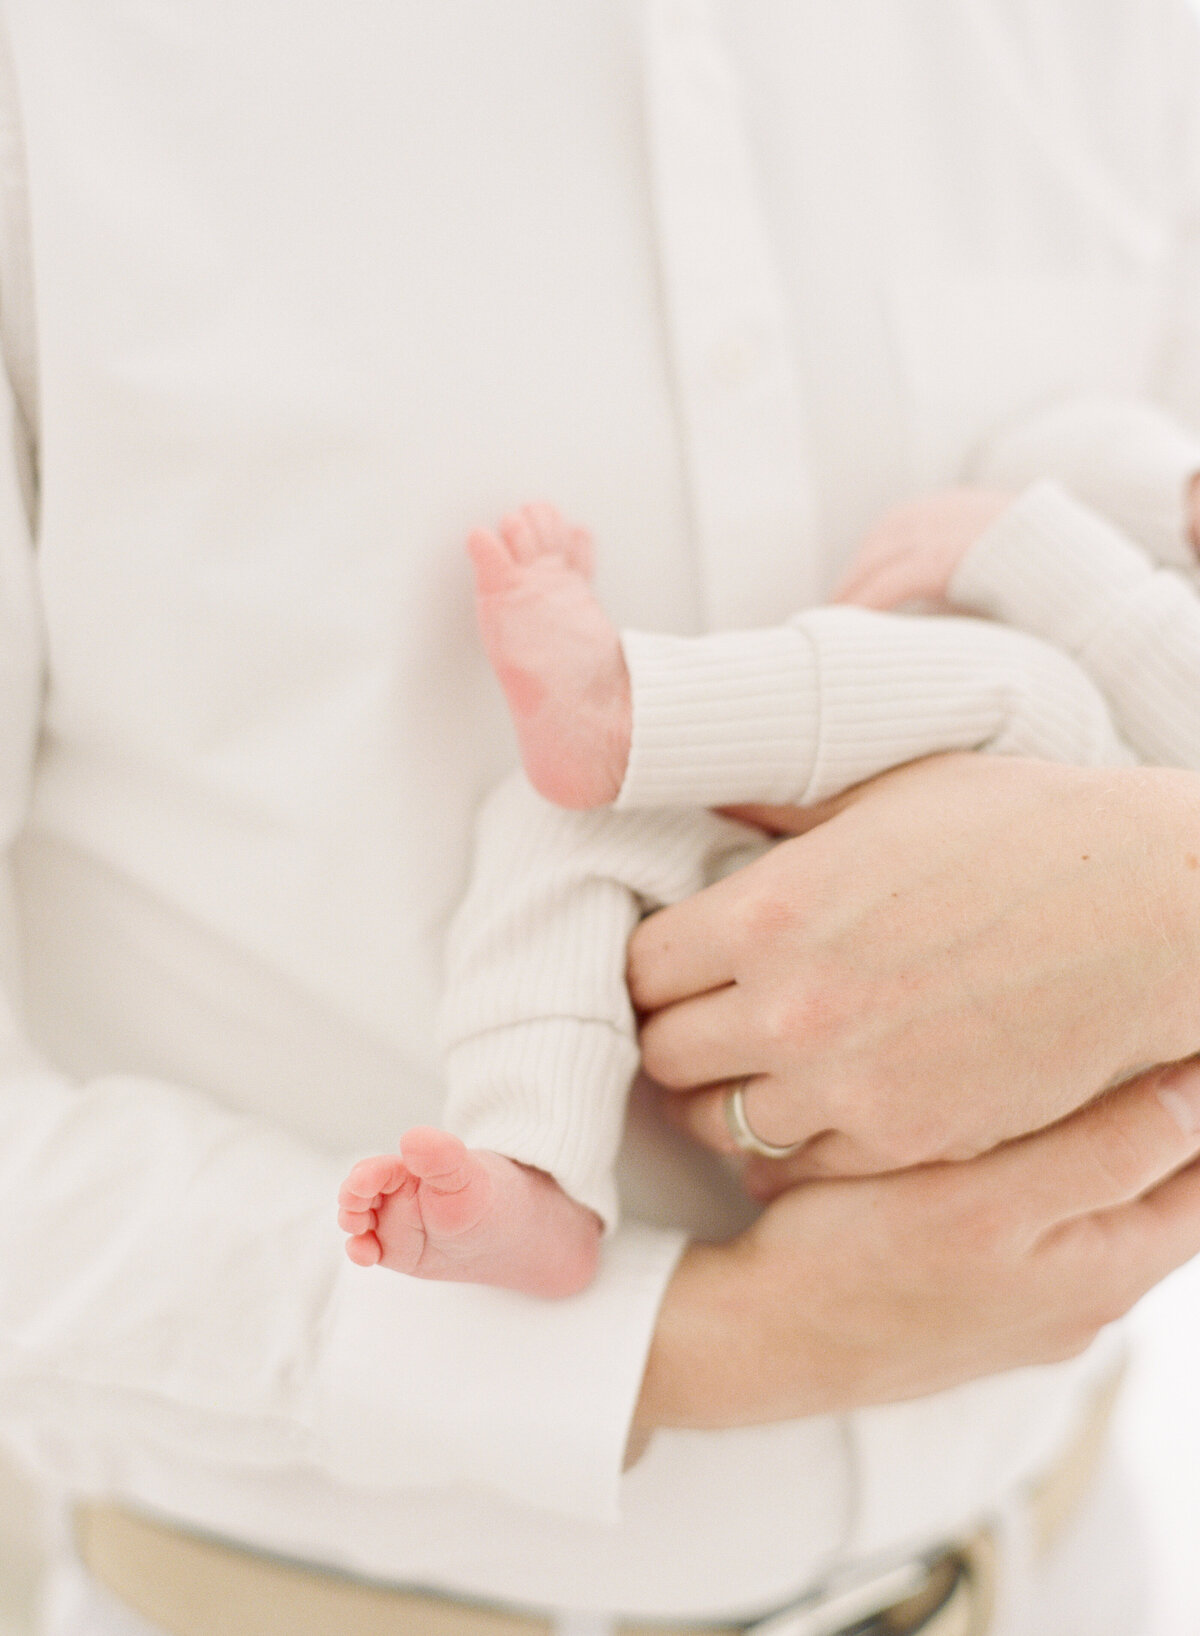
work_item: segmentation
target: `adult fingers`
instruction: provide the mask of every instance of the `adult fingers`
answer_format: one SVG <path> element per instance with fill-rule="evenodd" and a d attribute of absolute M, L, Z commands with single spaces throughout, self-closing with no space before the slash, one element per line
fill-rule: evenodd
<path fill-rule="evenodd" d="M 754 1046 L 749 1036 L 749 1020 L 746 1016 L 743 990 L 731 984 L 699 996 L 678 1002 L 650 1015 L 641 1026 L 639 1040 L 643 1065 L 648 1074 L 660 1084 L 678 1090 L 690 1090 L 760 1071 L 765 1064 L 754 1059 Z"/>
<path fill-rule="evenodd" d="M 726 1084 L 664 1097 L 664 1108 L 672 1122 L 701 1144 L 719 1153 L 734 1154 L 741 1150 L 729 1122 L 727 1108 L 729 1095 L 734 1086 Z M 743 1113 L 751 1131 L 763 1141 L 778 1146 L 787 1146 L 819 1136 L 818 1131 L 799 1128 L 803 1121 L 794 1108 L 782 1105 L 780 1099 L 773 1095 L 774 1083 L 765 1076 L 734 1082 L 743 1084 Z M 807 1174 L 825 1173 L 819 1162 Z M 796 1174 L 805 1173 L 802 1164 L 796 1164 Z"/>
<path fill-rule="evenodd" d="M 631 998 L 638 1011 L 649 1012 L 719 988 L 733 981 L 739 957 L 756 936 L 756 921 L 772 920 L 772 879 L 762 874 L 774 854 L 770 854 L 694 895 L 650 915 L 637 926 L 629 942 L 626 977 Z M 822 825 L 892 774 L 888 773 L 809 809 L 753 805 L 724 809 L 726 813 L 774 834 L 799 836 Z"/>
<path fill-rule="evenodd" d="M 644 1013 L 720 987 L 733 981 L 734 970 L 730 944 L 731 912 L 743 893 L 735 875 L 658 912 L 639 923 L 630 941 L 627 959 L 627 983 L 634 1006 Z"/>
<path fill-rule="evenodd" d="M 1126 1260 L 1132 1263 L 1136 1285 L 1131 1298 L 1136 1299 L 1168 1274 L 1200 1252 L 1200 1162 L 1193 1161 L 1139 1199 L 1116 1213 L 1109 1226 L 1128 1242 Z"/>
<path fill-rule="evenodd" d="M 978 1163 L 975 1173 L 983 1187 L 1011 1200 L 1036 1236 L 1079 1217 L 1114 1209 L 1149 1192 L 1200 1152 L 1200 1061 L 1189 1059 L 1186 1063 L 1155 1069 L 1109 1092 L 1059 1124 L 1001 1147 Z"/>
<path fill-rule="evenodd" d="M 1092 1304 L 1086 1328 L 1100 1327 L 1125 1315 L 1137 1301 L 1169 1274 L 1200 1253 L 1200 1160 L 1194 1160 L 1139 1198 L 1117 1208 L 1065 1224 L 1041 1243 L 1045 1266 L 1067 1268 L 1077 1277 L 1082 1263 Z"/>
<path fill-rule="evenodd" d="M 797 1150 L 782 1160 L 747 1154 L 741 1172 L 742 1185 L 750 1196 L 764 1203 L 802 1182 L 824 1179 L 845 1179 L 885 1173 L 898 1169 L 896 1158 L 883 1144 L 877 1149 L 846 1133 L 828 1128 L 814 1128 L 816 1121 L 771 1095 L 776 1083 L 766 1075 L 743 1082 L 743 1112 L 753 1134 L 780 1147 L 795 1146 Z M 734 1155 L 741 1151 L 731 1128 L 726 1102 L 733 1085 L 728 1083 L 683 1093 L 664 1091 L 658 1102 L 664 1118 L 700 1144 L 722 1154 Z"/>
<path fill-rule="evenodd" d="M 898 1166 L 894 1154 L 883 1149 L 869 1150 L 860 1139 L 838 1130 L 826 1129 L 816 1133 L 786 1159 L 770 1159 L 749 1155 L 741 1172 L 741 1182 L 746 1192 L 754 1199 L 765 1202 L 801 1183 L 814 1180 L 855 1178 L 891 1172 L 904 1167 Z M 689 1100 L 674 1097 L 671 1102 Z"/>

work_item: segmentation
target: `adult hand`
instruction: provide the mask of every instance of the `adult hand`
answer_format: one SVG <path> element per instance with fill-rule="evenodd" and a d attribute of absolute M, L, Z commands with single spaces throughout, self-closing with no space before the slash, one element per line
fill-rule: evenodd
<path fill-rule="evenodd" d="M 808 1143 L 788 1174 L 857 1173 L 974 1154 L 1056 1120 L 1146 1064 L 1180 1059 L 1200 1049 L 1200 777 L 1159 769 L 1083 769 L 1002 758 L 947 756 L 909 765 L 850 792 L 821 813 L 795 813 L 797 827 L 823 822 L 710 889 L 645 920 L 630 943 L 629 989 L 644 1020 L 640 1039 L 646 1070 L 672 1091 L 678 1119 L 698 1138 L 719 1151 L 732 1151 L 721 1084 L 746 1079 L 745 1110 L 753 1131 L 770 1144 Z"/>
<path fill-rule="evenodd" d="M 780 1196 L 748 1231 L 727 1245 L 694 1245 L 686 1252 L 664 1303 L 635 1422 L 635 1449 L 658 1426 L 715 1427 L 780 1420 L 918 1396 L 979 1376 L 1074 1356 L 1154 1284 L 1200 1249 L 1200 1127 L 1200 1063 L 1151 1071 L 1059 1124 L 966 1163 L 932 1166 L 876 1177 L 807 1183 Z"/>

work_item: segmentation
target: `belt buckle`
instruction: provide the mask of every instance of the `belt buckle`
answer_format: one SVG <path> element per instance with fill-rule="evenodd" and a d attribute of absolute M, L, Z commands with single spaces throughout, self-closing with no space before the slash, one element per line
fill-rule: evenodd
<path fill-rule="evenodd" d="M 942 1552 L 932 1557 L 920 1556 L 881 1571 L 854 1574 L 839 1578 L 835 1585 L 820 1592 L 809 1594 L 799 1601 L 747 1627 L 744 1636 L 841 1636 L 919 1594 L 928 1585 L 934 1567 L 953 1553 Z"/>

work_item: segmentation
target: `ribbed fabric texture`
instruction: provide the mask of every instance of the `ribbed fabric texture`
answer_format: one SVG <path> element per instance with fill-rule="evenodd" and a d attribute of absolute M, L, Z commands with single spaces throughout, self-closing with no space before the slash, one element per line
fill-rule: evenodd
<path fill-rule="evenodd" d="M 1158 564 L 1196 572 L 1197 561 L 1189 539 L 1185 504 L 1191 480 L 1200 470 L 1200 442 L 1177 422 L 1149 404 L 1097 395 L 1068 400 L 992 438 L 972 467 L 971 477 L 982 484 L 1018 491 L 1052 473 L 1079 501 L 1092 508 L 1145 549 Z"/>
<path fill-rule="evenodd" d="M 976 543 L 960 565 L 949 590 L 955 603 L 1050 637 L 1075 656 L 1102 689 L 1118 730 L 1144 762 L 1200 769 L 1200 601 L 1185 575 L 1156 567 L 1143 551 L 1055 484 L 1046 481 L 1027 491 Z"/>
<path fill-rule="evenodd" d="M 632 685 L 633 727 L 631 751 L 624 784 L 615 805 L 620 809 L 756 801 L 793 802 L 808 784 L 818 735 L 818 673 L 812 643 L 802 623 L 776 628 L 711 634 L 690 638 L 629 631 L 622 637 Z"/>
<path fill-rule="evenodd" d="M 692 894 L 741 859 L 763 849 L 748 829 L 696 808 L 635 814 L 563 812 L 539 798 L 521 777 L 513 777 L 492 794 L 481 816 L 475 873 L 449 937 L 443 1035 L 447 1048 L 447 1125 L 468 1141 L 546 1170 L 611 1226 L 617 1218 L 611 1171 L 621 1133 L 625 1095 L 637 1067 L 633 1015 L 625 985 L 624 946 L 642 911 Z"/>
<path fill-rule="evenodd" d="M 743 801 L 812 803 L 899 763 L 945 750 L 982 750 L 1102 764 L 1126 759 L 1111 730 L 1106 706 L 1093 684 L 1058 651 L 1017 631 L 972 620 L 899 616 L 846 607 L 808 609 L 783 627 L 685 638 L 628 633 L 624 638 L 634 698 L 633 746 L 619 809 L 686 804 L 717 805 Z"/>
<path fill-rule="evenodd" d="M 817 802 L 892 766 L 938 751 L 977 750 L 1088 764 L 1115 764 L 1132 759 L 1112 729 L 1106 705 L 1092 682 L 1060 652 L 1023 633 L 980 621 L 942 617 L 918 618 L 840 607 L 812 610 L 801 616 L 817 650 L 821 697 L 820 739 L 804 801 Z"/>
<path fill-rule="evenodd" d="M 452 1091 L 451 1126 L 469 1137 L 471 1145 L 505 1154 L 552 1174 L 567 1192 L 596 1212 L 609 1228 L 617 1219 L 617 1198 L 611 1171 L 622 1134 L 626 1093 L 638 1068 L 638 1054 L 631 1027 L 619 1033 L 609 1025 L 573 1015 L 528 1022 L 465 1039 L 449 1056 L 448 1067 Z"/>

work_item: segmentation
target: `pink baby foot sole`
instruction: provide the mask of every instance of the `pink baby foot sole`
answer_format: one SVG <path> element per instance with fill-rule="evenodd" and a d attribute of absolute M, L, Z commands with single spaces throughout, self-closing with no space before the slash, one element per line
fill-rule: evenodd
<path fill-rule="evenodd" d="M 485 1150 L 469 1150 L 456 1136 L 428 1127 L 417 1127 L 402 1138 L 400 1155 L 384 1155 L 360 1161 L 351 1171 L 339 1195 L 339 1225 L 350 1235 L 345 1248 L 350 1259 L 363 1267 L 381 1263 L 390 1269 L 425 1278 L 495 1285 L 551 1298 L 574 1293 L 592 1280 L 598 1256 L 600 1224 L 594 1213 L 572 1199 L 547 1174 Z"/>
<path fill-rule="evenodd" d="M 527 774 L 540 793 L 558 805 L 582 809 L 607 804 L 619 792 L 628 758 L 632 719 L 630 682 L 619 635 L 591 590 L 592 546 L 587 532 L 567 522 L 551 505 L 538 502 L 504 519 L 497 534 L 478 528 L 468 538 L 468 550 L 475 568 L 478 619 L 485 648 L 506 696 Z"/>

